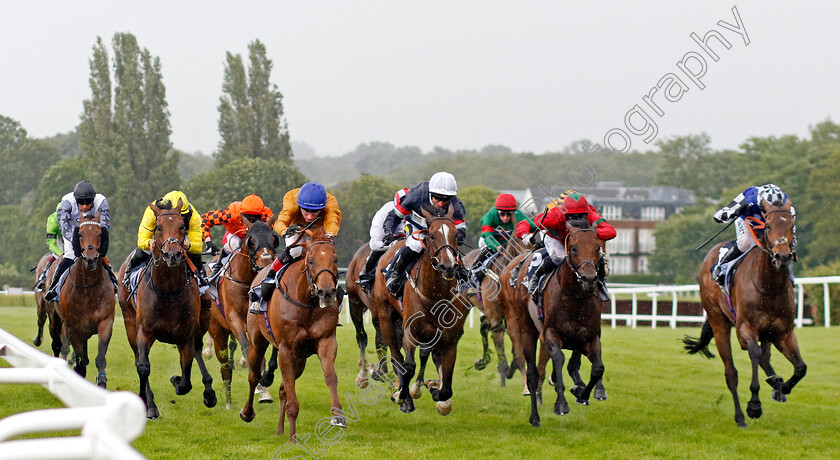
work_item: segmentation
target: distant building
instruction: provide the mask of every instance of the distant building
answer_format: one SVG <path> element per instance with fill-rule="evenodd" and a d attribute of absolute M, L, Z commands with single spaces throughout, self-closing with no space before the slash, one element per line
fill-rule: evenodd
<path fill-rule="evenodd" d="M 617 237 L 607 242 L 607 248 L 610 259 L 610 270 L 612 274 L 649 273 L 648 258 L 655 248 L 654 228 L 657 222 L 665 221 L 684 207 L 695 203 L 696 199 L 693 191 L 672 187 L 626 187 L 617 182 L 598 182 L 595 187 L 575 187 L 574 190 L 585 195 L 590 204 L 616 228 Z M 558 197 L 565 189 L 549 189 L 539 184 L 520 192 L 519 197 L 514 193 L 524 213 L 541 213 L 547 204 Z"/>

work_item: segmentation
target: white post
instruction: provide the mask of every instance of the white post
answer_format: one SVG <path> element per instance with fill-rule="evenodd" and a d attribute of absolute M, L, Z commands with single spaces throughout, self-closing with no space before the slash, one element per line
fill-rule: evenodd
<path fill-rule="evenodd" d="M 656 325 L 658 305 L 658 297 L 659 293 L 657 292 L 652 293 L 651 316 L 651 328 L 656 330 Z"/>
<path fill-rule="evenodd" d="M 803 321 L 804 301 L 804 288 L 802 284 L 798 284 L 797 307 L 797 316 L 795 322 L 795 326 L 798 328 L 802 328 Z"/>
<path fill-rule="evenodd" d="M 611 325 L 612 329 L 615 329 L 617 324 L 616 314 L 617 310 L 616 305 L 616 296 L 615 294 L 611 292 L 610 294 L 611 300 L 610 298 L 611 304 Z"/>
<path fill-rule="evenodd" d="M 637 325 L 637 293 L 633 292 L 632 295 L 631 320 L 631 324 L 633 329 L 636 329 Z"/>
<path fill-rule="evenodd" d="M 830 324 L 830 308 L 829 287 L 827 282 L 823 284 L 824 308 L 824 323 L 826 328 L 828 328 Z"/>
<path fill-rule="evenodd" d="M 677 294 L 676 290 L 672 292 L 672 315 L 670 323 L 670 327 L 675 330 L 677 323 L 677 319 L 678 303 Z"/>
<path fill-rule="evenodd" d="M 474 328 L 474 312 L 475 308 L 470 308 L 468 317 L 469 319 L 469 326 L 471 329 Z"/>

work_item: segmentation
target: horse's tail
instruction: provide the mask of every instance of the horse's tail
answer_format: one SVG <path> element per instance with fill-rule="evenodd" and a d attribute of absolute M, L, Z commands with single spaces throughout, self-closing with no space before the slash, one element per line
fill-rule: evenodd
<path fill-rule="evenodd" d="M 715 355 L 710 352 L 708 347 L 714 335 L 713 330 L 708 320 L 703 323 L 700 337 L 698 338 L 691 337 L 687 335 L 682 339 L 684 345 L 684 349 L 690 354 L 695 354 L 699 352 L 700 354 L 708 359 L 714 358 Z"/>

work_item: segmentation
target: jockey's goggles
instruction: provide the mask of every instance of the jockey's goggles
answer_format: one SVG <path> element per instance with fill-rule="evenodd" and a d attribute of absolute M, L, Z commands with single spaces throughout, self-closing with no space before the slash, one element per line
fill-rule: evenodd
<path fill-rule="evenodd" d="M 431 198 L 441 202 L 447 202 L 451 200 L 453 196 L 439 194 L 435 193 L 430 193 Z"/>
<path fill-rule="evenodd" d="M 244 218 L 250 222 L 254 223 L 261 219 L 261 215 L 257 214 L 249 214 L 243 213 L 242 216 Z"/>
<path fill-rule="evenodd" d="M 311 214 L 318 214 L 320 211 L 320 209 L 311 209 L 300 207 L 301 211 Z"/>
<path fill-rule="evenodd" d="M 514 211 L 508 210 L 499 210 L 498 213 L 501 216 L 512 216 L 514 213 Z"/>
<path fill-rule="evenodd" d="M 85 198 L 81 199 L 78 199 L 76 200 L 78 205 L 83 206 L 88 205 L 92 205 L 94 200 L 95 199 L 89 198 Z"/>

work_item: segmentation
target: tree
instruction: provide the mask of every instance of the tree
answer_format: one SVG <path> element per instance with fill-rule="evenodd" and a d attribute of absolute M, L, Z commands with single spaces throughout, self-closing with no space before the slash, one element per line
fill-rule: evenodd
<path fill-rule="evenodd" d="M 394 199 L 394 193 L 402 187 L 376 176 L 364 175 L 351 183 L 343 190 L 335 193 L 343 216 L 341 229 L 336 240 L 336 247 L 341 265 L 349 264 L 352 257 L 361 244 L 370 240 L 369 232 L 373 216 L 385 203 Z"/>
<path fill-rule="evenodd" d="M 271 83 L 270 76 L 273 64 L 267 57 L 265 47 L 258 39 L 249 44 L 249 61 L 248 78 L 245 77 L 245 69 L 241 56 L 227 53 L 222 91 L 224 95 L 220 98 L 218 127 L 221 138 L 219 149 L 215 155 L 218 166 L 238 158 L 258 158 L 291 162 L 292 155 L 287 124 L 284 117 L 281 93 L 275 84 Z"/>
<path fill-rule="evenodd" d="M 708 251 L 716 244 L 722 241 L 732 240 L 734 233 L 733 229 L 723 233 L 717 238 L 700 250 L 694 251 L 697 246 L 721 229 L 721 224 L 716 224 L 711 217 L 718 207 L 701 204 L 685 208 L 681 213 L 673 215 L 668 221 L 657 224 L 655 231 L 656 249 L 649 259 L 651 271 L 664 275 L 673 282 L 680 284 L 696 283 L 699 268 Z"/>
<path fill-rule="evenodd" d="M 480 221 L 483 215 L 485 215 L 494 204 L 499 192 L 485 186 L 474 186 L 461 189 L 457 196 L 464 204 L 466 210 L 467 238 L 466 242 L 474 248 L 478 248 L 478 240 L 481 234 L 481 226 Z"/>
<path fill-rule="evenodd" d="M 31 197 L 45 171 L 52 165 L 57 155 L 57 149 L 45 141 L 29 138 L 25 129 L 16 121 L 10 118 L 0 115 L 0 176 L 4 185 L 0 190 L 0 205 L 5 204 L 19 205 L 25 197 Z"/>

